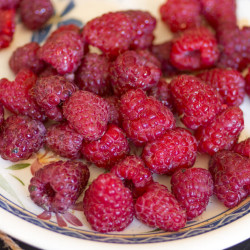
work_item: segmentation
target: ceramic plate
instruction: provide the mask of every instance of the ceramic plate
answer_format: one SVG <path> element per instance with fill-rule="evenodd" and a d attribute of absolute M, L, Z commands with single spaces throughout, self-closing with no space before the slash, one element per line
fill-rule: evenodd
<path fill-rule="evenodd" d="M 250 197 L 233 209 L 227 209 L 214 197 L 212 197 L 206 211 L 196 219 L 187 223 L 186 227 L 175 233 L 164 232 L 143 225 L 135 219 L 127 229 L 119 233 L 102 234 L 93 232 L 81 212 L 73 210 L 69 212 L 73 214 L 82 222 L 83 226 L 78 227 L 71 223 L 67 222 L 67 227 L 59 227 L 54 216 L 48 221 L 38 219 L 37 216 L 43 211 L 29 199 L 28 185 L 34 169 L 59 157 L 42 149 L 29 160 L 20 162 L 14 164 L 8 161 L 0 160 L 0 229 L 13 237 L 40 248 L 47 249 L 101 249 L 109 249 L 113 246 L 122 249 L 148 249 L 153 247 L 159 249 L 178 249 L 184 247 L 188 249 L 220 249 L 233 245 L 250 237 L 249 229 L 250 221 Z M 32 33 L 23 27 L 22 23 L 18 22 L 13 44 L 7 49 L 0 51 L 0 78 L 6 77 L 11 80 L 15 78 L 8 66 L 8 59 L 15 48 L 31 41 L 36 41 L 42 44 L 50 32 L 63 24 L 74 23 L 82 27 L 89 20 L 106 12 L 129 9 L 137 9 L 148 10 L 159 20 L 155 33 L 156 37 L 155 44 L 171 39 L 171 35 L 159 19 L 158 8 L 165 0 L 78 0 L 73 1 L 61 0 L 54 0 L 55 15 L 49 22 L 45 28 L 37 32 Z M 250 1 L 239 0 L 237 12 L 240 25 L 249 24 L 249 17 Z M 244 113 L 245 123 L 245 128 L 241 135 L 240 141 L 250 136 L 250 99 L 246 97 L 241 107 Z M 199 155 L 196 162 L 195 166 L 207 168 L 208 157 Z M 169 177 L 163 176 L 154 176 L 155 180 L 169 186 Z M 91 181 L 102 171 L 94 166 L 91 166 Z"/>

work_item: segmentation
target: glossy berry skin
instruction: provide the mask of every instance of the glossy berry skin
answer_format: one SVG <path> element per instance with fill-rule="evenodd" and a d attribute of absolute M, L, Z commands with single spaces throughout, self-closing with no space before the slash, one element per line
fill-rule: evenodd
<path fill-rule="evenodd" d="M 245 81 L 242 75 L 238 71 L 231 69 L 222 69 L 216 68 L 211 70 L 202 73 L 198 75 L 198 77 L 208 84 L 209 84 L 216 89 L 219 93 L 223 100 L 224 104 L 226 104 L 229 106 L 238 106 L 243 102 L 245 94 Z"/>
<path fill-rule="evenodd" d="M 112 123 L 120 126 L 121 127 L 122 122 L 122 118 L 120 112 L 120 100 L 117 96 L 113 95 L 113 96 L 104 97 L 109 106 L 109 123 Z"/>
<path fill-rule="evenodd" d="M 65 122 L 57 124 L 55 124 L 51 125 L 47 130 L 46 137 L 46 145 L 50 150 L 59 155 L 70 159 L 76 159 L 80 157 L 80 150 L 82 146 L 83 138 L 83 136 L 79 134 L 74 130 Z"/>
<path fill-rule="evenodd" d="M 86 186 L 90 175 L 88 167 L 84 164 L 80 162 L 74 161 L 57 161 L 47 165 L 35 172 L 34 177 L 30 181 L 29 188 L 30 196 L 34 203 L 42 208 L 47 211 L 57 213 L 65 213 L 76 201 Z"/>
<path fill-rule="evenodd" d="M 44 121 L 45 117 L 40 108 L 37 104 L 33 98 L 31 90 L 35 83 L 37 79 L 36 75 L 32 71 L 24 69 L 17 74 L 15 80 L 12 82 L 4 78 L 0 80 L 0 102 L 10 111 L 15 114 L 19 114 L 26 115 L 34 119 L 40 120 Z"/>
<path fill-rule="evenodd" d="M 94 231 L 105 233 L 107 232 L 120 231 L 124 230 L 133 220 L 134 211 L 132 195 L 129 189 L 125 187 L 120 179 L 114 175 L 109 173 L 99 175 L 95 180 L 94 180 L 86 191 L 83 200 L 83 210 L 86 218 Z"/>
<path fill-rule="evenodd" d="M 7 118 L 4 122 L 2 128 L 0 138 L 0 154 L 3 159 L 8 160 L 15 162 L 22 160 L 28 159 L 31 155 L 39 150 L 43 145 L 45 137 L 46 130 L 42 122 L 36 120 L 32 120 L 32 119 L 26 116 L 16 115 L 12 115 Z"/>
<path fill-rule="evenodd" d="M 250 139 L 248 136 L 248 138 L 236 144 L 235 145 L 233 149 L 233 151 L 243 156 L 250 158 Z"/>
<path fill-rule="evenodd" d="M 171 184 L 172 192 L 177 200 L 186 211 L 187 216 L 187 220 L 191 220 L 196 217 L 200 215 L 205 211 L 208 204 L 209 200 L 213 193 L 213 182 L 212 177 L 210 173 L 207 169 L 197 168 L 192 168 L 188 169 L 180 169 L 174 173 L 171 179 Z"/>
<path fill-rule="evenodd" d="M 152 142 L 147 143 L 143 150 L 142 157 L 146 165 L 152 172 L 160 174 L 166 174 L 171 175 L 176 171 L 181 168 L 188 168 L 192 167 L 196 160 L 197 144 L 195 137 L 187 130 L 183 128 L 178 128 L 166 131 L 166 133 L 159 139 Z"/>
<path fill-rule="evenodd" d="M 144 91 L 138 89 L 136 90 L 131 90 L 122 96 L 121 99 L 120 111 L 123 118 L 122 126 L 126 133 L 128 137 L 132 140 L 134 144 L 139 146 L 156 139 L 161 137 L 167 130 L 175 127 L 175 120 L 173 115 L 171 111 L 159 101 L 152 97 L 148 97 Z"/>
<path fill-rule="evenodd" d="M 50 18 L 54 13 L 54 9 L 52 4 L 50 0 L 42 0 L 44 1 L 36 0 L 22 0 L 20 3 L 20 13 L 21 19 L 24 24 L 28 29 L 35 30 L 42 28 L 42 27 Z"/>
<path fill-rule="evenodd" d="M 214 192 L 217 197 L 226 207 L 231 208 L 236 206 L 247 197 L 250 193 L 250 159 L 246 157 L 240 155 L 231 151 L 222 150 L 216 153 L 211 159 L 209 163 L 209 171 L 211 172 L 214 182 Z"/>
<path fill-rule="evenodd" d="M 212 87 L 208 85 L 197 77 L 189 75 L 180 75 L 172 80 L 170 84 L 170 88 L 174 103 L 175 106 L 178 112 L 181 117 L 181 121 L 190 129 L 196 129 L 200 126 L 206 125 L 212 120 L 214 119 L 216 115 L 220 112 L 222 103 L 221 102 L 221 98 L 217 91 Z"/>
<path fill-rule="evenodd" d="M 161 76 L 161 71 L 159 67 L 155 63 L 150 61 L 146 58 L 135 51 L 127 51 L 117 57 L 115 61 L 111 64 L 110 69 L 110 78 L 115 94 L 120 95 L 124 94 L 126 92 L 131 89 L 141 89 L 145 90 L 149 89 L 158 83 Z"/>
<path fill-rule="evenodd" d="M 1 126 L 4 120 L 4 109 L 2 105 L 0 103 L 0 126 Z"/>
<path fill-rule="evenodd" d="M 126 137 L 125 133 L 117 126 L 113 124 L 109 124 L 107 130 L 104 135 L 98 140 L 87 143 L 83 143 L 81 151 L 84 157 L 89 161 L 95 164 L 96 166 L 104 168 L 109 169 L 116 163 L 125 157 L 129 152 L 129 146 Z"/>
<path fill-rule="evenodd" d="M 173 44 L 171 50 L 170 59 L 173 66 L 180 70 L 186 71 L 190 71 L 208 68 L 214 65 L 217 61 L 219 57 L 219 51 L 216 39 L 215 37 L 209 29 L 205 27 L 195 28 L 189 29 L 181 33 L 173 40 Z"/>
<path fill-rule="evenodd" d="M 234 145 L 237 141 L 240 133 L 244 127 L 244 121 L 243 114 L 242 110 L 238 107 L 229 107 L 221 113 L 209 124 L 207 126 L 201 127 L 196 131 L 195 135 L 198 142 L 198 149 L 200 152 L 204 152 L 210 155 L 212 155 L 220 150 L 226 149 L 228 150 L 232 149 Z"/>
<path fill-rule="evenodd" d="M 135 209 L 135 214 L 137 219 L 142 222 L 151 227 L 159 228 L 165 231 L 174 232 L 172 231 L 177 231 L 184 227 L 186 223 L 186 214 L 184 210 L 183 210 L 178 202 L 168 189 L 165 186 L 158 183 L 153 183 L 148 187 L 146 192 L 136 200 Z"/>
<path fill-rule="evenodd" d="M 102 137 L 107 129 L 107 125 L 109 120 L 109 106 L 107 102 L 102 98 L 92 93 L 87 91 L 80 90 L 75 92 L 74 92 L 66 102 L 64 102 L 63 109 L 63 115 L 68 121 L 70 125 L 74 129 L 83 136 L 84 140 L 89 141 L 93 141 L 98 139 Z"/>
<path fill-rule="evenodd" d="M 169 27 L 172 32 L 176 32 L 181 31 L 195 27 L 197 27 L 201 25 L 201 15 L 200 17 L 201 8 L 199 0 L 168 0 L 167 2 L 160 6 L 160 9 L 159 9 L 161 17 L 164 23 Z"/>
<path fill-rule="evenodd" d="M 248 72 L 245 78 L 245 84 L 246 82 L 245 86 L 245 90 L 249 97 L 250 95 L 250 69 L 249 67 Z"/>
<path fill-rule="evenodd" d="M 14 8 L 18 7 L 19 4 L 21 0 L 0 0 L 0 9 L 16 9 Z"/>

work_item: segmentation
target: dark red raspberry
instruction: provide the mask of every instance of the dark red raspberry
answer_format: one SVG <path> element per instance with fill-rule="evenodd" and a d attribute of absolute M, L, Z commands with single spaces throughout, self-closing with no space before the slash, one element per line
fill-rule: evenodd
<path fill-rule="evenodd" d="M 76 201 L 86 186 L 90 175 L 88 167 L 84 164 L 80 162 L 74 161 L 58 161 L 49 164 L 40 169 L 36 171 L 34 177 L 30 181 L 29 188 L 30 196 L 34 203 L 41 207 L 45 210 L 50 212 L 61 213 L 65 213 Z"/>
<path fill-rule="evenodd" d="M 17 8 L 21 0 L 0 0 L 0 9 L 12 9 Z"/>
<path fill-rule="evenodd" d="M 238 106 L 243 102 L 245 93 L 245 81 L 241 74 L 238 71 L 230 69 L 222 69 L 216 68 L 211 70 L 202 73 L 198 75 L 198 77 L 208 84 L 217 89 L 217 90 L 223 99 L 223 102 L 229 106 Z"/>
<path fill-rule="evenodd" d="M 0 9 L 0 49 L 3 48 L 5 48 L 9 46 L 13 38 L 14 33 L 16 24 L 15 23 L 15 15 L 16 13 L 14 9 L 8 9 L 6 10 Z"/>
<path fill-rule="evenodd" d="M 250 66 L 248 69 L 248 72 L 245 78 L 245 89 L 246 93 L 250 96 Z"/>
<path fill-rule="evenodd" d="M 146 165 L 149 169 L 155 173 L 162 174 L 166 174 L 171 175 L 177 170 L 181 168 L 189 168 L 193 166 L 196 160 L 197 144 L 196 140 L 192 134 L 187 130 L 183 128 L 177 128 L 172 130 L 168 130 L 161 138 L 152 142 L 147 143 L 143 150 L 142 157 Z"/>
<path fill-rule="evenodd" d="M 83 201 L 83 209 L 87 220 L 93 229 L 96 231 L 106 233 L 104 232 L 120 231 L 124 230 L 133 220 L 134 211 L 132 195 L 129 189 L 125 187 L 120 179 L 114 175 L 109 173 L 99 175 L 99 176 L 94 180 L 86 191 Z"/>
<path fill-rule="evenodd" d="M 142 196 L 137 199 L 135 206 L 135 212 L 137 219 L 151 227 L 156 227 L 161 229 L 165 231 L 177 231 L 184 227 L 186 223 L 186 214 L 184 210 L 183 210 L 178 202 L 175 198 L 165 186 L 158 183 L 153 183 L 148 187 L 146 192 Z"/>
<path fill-rule="evenodd" d="M 212 155 L 220 150 L 226 149 L 228 150 L 232 149 L 234 145 L 237 141 L 240 133 L 244 127 L 244 121 L 243 114 L 242 110 L 238 107 L 229 107 L 220 114 L 209 124 L 203 127 L 198 128 L 195 135 L 197 139 L 198 143 L 198 149 L 200 152 L 204 152 Z"/>
<path fill-rule="evenodd" d="M 140 157 L 133 155 L 129 155 L 131 156 L 128 156 L 123 160 L 118 163 L 111 169 L 111 173 L 115 174 L 119 178 L 124 181 L 125 185 L 129 187 L 132 191 L 134 199 L 135 198 L 137 198 L 143 194 L 146 190 L 147 186 L 153 182 L 152 174 L 149 169 L 146 168 L 144 163 Z"/>
<path fill-rule="evenodd" d="M 38 43 L 34 42 L 29 42 L 31 43 L 28 43 L 23 46 L 19 47 L 15 50 L 10 58 L 9 63 L 10 67 L 15 74 L 17 74 L 20 70 L 25 68 L 29 69 L 35 73 L 37 74 L 42 71 L 45 66 L 44 62 L 37 57 L 37 52 L 40 47 Z"/>
<path fill-rule="evenodd" d="M 195 28 L 187 30 L 177 36 L 173 41 L 170 58 L 172 63 L 177 69 L 182 70 L 196 70 L 201 69 L 208 68 L 214 65 L 217 61 L 219 57 L 219 50 L 217 44 L 216 38 L 208 28 L 204 27 L 198 27 L 200 28 Z"/>
<path fill-rule="evenodd" d="M 0 104 L 0 128 L 1 130 L 1 126 L 4 120 L 4 109 L 1 103 Z"/>
<path fill-rule="evenodd" d="M 180 116 L 182 121 L 187 127 L 192 129 L 196 129 L 200 126 L 207 124 L 220 112 L 221 108 L 221 98 L 217 91 L 213 87 L 206 84 L 200 79 L 194 76 L 188 75 L 181 75 L 172 80 L 170 84 L 170 88 L 175 106 Z"/>
<path fill-rule="evenodd" d="M 235 145 L 233 149 L 233 151 L 243 156 L 245 156 L 249 158 L 250 158 L 250 137 L 248 137 L 248 138 L 236 144 Z"/>
<path fill-rule="evenodd" d="M 95 18 L 91 20 L 84 26 L 83 33 L 83 37 L 85 42 L 100 49 L 104 53 L 111 57 L 115 57 L 121 53 L 129 49 L 130 45 L 135 37 L 135 32 L 134 32 L 132 23 L 129 17 L 125 13 L 119 12 L 111 12 Z"/>
<path fill-rule="evenodd" d="M 159 67 L 153 62 L 149 61 L 145 57 L 140 55 L 137 51 L 127 51 L 126 52 L 118 56 L 116 60 L 111 64 L 110 71 L 110 77 L 112 85 L 116 94 L 120 95 L 126 92 L 131 89 L 137 89 L 139 88 L 145 90 L 149 89 L 158 83 L 161 76 L 161 71 Z"/>
<path fill-rule="evenodd" d="M 46 146 L 48 146 L 50 150 L 63 157 L 69 158 L 72 159 L 76 159 L 80 157 L 80 152 L 82 145 L 83 140 L 83 136 L 74 131 L 68 124 L 64 122 L 65 123 L 55 124 L 47 128 L 46 139 Z"/>
<path fill-rule="evenodd" d="M 181 31 L 195 27 L 197 27 L 201 25 L 201 15 L 200 17 L 201 8 L 199 0 L 167 0 L 167 2 L 163 4 L 160 8 L 160 14 L 163 21 L 168 25 L 172 32 L 176 32 Z"/>
<path fill-rule="evenodd" d="M 98 140 L 87 143 L 83 143 L 81 151 L 84 157 L 89 161 L 95 164 L 96 166 L 104 168 L 109 169 L 116 163 L 125 157 L 129 152 L 129 146 L 125 134 L 118 126 L 112 124 L 108 126 L 107 130 L 103 136 Z"/>
<path fill-rule="evenodd" d="M 98 96 L 93 93 L 86 91 L 79 90 L 73 93 L 69 99 L 64 103 L 63 108 L 63 113 L 65 117 L 69 122 L 70 125 L 79 133 L 83 136 L 84 140 L 89 141 L 93 141 L 101 138 L 104 134 L 107 128 L 107 124 L 109 120 L 109 106 L 107 102 L 102 98 Z"/>
<path fill-rule="evenodd" d="M 120 126 L 122 123 L 122 118 L 120 112 L 120 99 L 116 96 L 109 96 L 104 98 L 109 105 L 109 111 L 110 116 L 109 119 L 109 123 L 112 123 Z"/>
<path fill-rule="evenodd" d="M 236 206 L 247 197 L 250 193 L 250 159 L 233 152 L 224 150 L 225 151 L 220 151 L 215 154 L 210 161 L 209 166 L 209 171 L 211 172 L 214 182 L 214 192 L 218 199 L 227 207 L 232 208 Z"/>
<path fill-rule="evenodd" d="M 89 91 L 99 95 L 103 95 L 107 94 L 111 92 L 111 88 L 109 80 L 109 61 L 106 56 L 97 54 L 95 53 L 87 53 L 89 54 L 85 55 L 75 75 L 75 81 L 77 85 L 78 85 L 80 89 Z"/>
<path fill-rule="evenodd" d="M 50 0 L 22 0 L 20 3 L 20 11 L 21 19 L 25 26 L 30 29 L 33 30 L 40 29 L 50 18 L 54 13 L 54 9 L 52 4 Z"/>
<path fill-rule="evenodd" d="M 56 69 L 49 65 L 46 65 L 44 69 L 37 75 L 40 77 L 45 77 L 59 75 L 59 74 Z M 65 76 L 68 74 L 64 75 Z"/>
<path fill-rule="evenodd" d="M 17 75 L 14 81 L 11 82 L 5 78 L 0 80 L 0 101 L 7 109 L 16 114 L 26 115 L 34 119 L 42 120 L 46 119 L 44 115 L 41 111 L 39 107 L 34 100 L 31 93 L 31 90 L 35 83 L 37 78 L 35 74 L 31 71 L 26 69 L 22 69 Z"/>
<path fill-rule="evenodd" d="M 207 169 L 197 168 L 193 168 L 189 169 L 181 169 L 174 173 L 171 179 L 172 191 L 177 200 L 186 211 L 188 221 L 202 214 L 205 210 L 208 204 L 210 196 L 212 196 L 213 192 L 213 182 L 212 177 L 210 173 Z"/>
<path fill-rule="evenodd" d="M 123 121 L 122 125 L 128 137 L 133 141 L 135 145 L 141 146 L 147 142 L 152 141 L 161 137 L 167 130 L 175 127 L 175 120 L 173 115 L 171 111 L 165 106 L 160 102 L 153 97 L 148 97 L 143 90 L 138 89 L 136 90 L 131 90 L 125 94 L 121 98 L 121 102 L 120 111 L 123 117 Z"/>
<path fill-rule="evenodd" d="M 13 115 L 8 117 L 4 122 L 2 127 L 2 131 L 0 137 L 0 153 L 2 158 L 8 160 L 15 162 L 21 160 L 28 159 L 33 153 L 38 151 L 42 146 L 44 142 L 46 130 L 44 126 L 41 121 L 33 120 L 26 116 L 17 115 Z"/>

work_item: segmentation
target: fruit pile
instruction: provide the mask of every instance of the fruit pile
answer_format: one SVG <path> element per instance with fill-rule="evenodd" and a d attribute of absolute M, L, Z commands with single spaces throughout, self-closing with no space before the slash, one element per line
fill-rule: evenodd
<path fill-rule="evenodd" d="M 4 78 L 0 79 L 0 154 L 2 158 L 14 162 L 27 159 L 44 146 L 65 159 L 47 165 L 35 172 L 29 186 L 30 198 L 46 212 L 40 217 L 49 216 L 53 212 L 58 216 L 67 212 L 76 202 L 85 189 L 82 210 L 91 227 L 99 232 L 123 231 L 135 218 L 149 226 L 167 231 L 177 231 L 184 227 L 187 220 L 191 220 L 200 215 L 206 210 L 210 198 L 213 194 L 228 208 L 235 207 L 250 194 L 250 138 L 239 142 L 239 137 L 244 127 L 243 112 L 239 106 L 243 101 L 246 93 L 250 96 L 250 67 L 245 79 L 242 72 L 250 64 L 250 27 L 238 28 L 236 21 L 236 0 L 169 0 L 158 8 L 162 20 L 174 34 L 174 38 L 161 44 L 153 44 L 156 19 L 148 11 L 134 10 L 110 12 L 90 20 L 82 29 L 72 24 L 61 26 L 50 35 L 43 45 L 31 42 L 16 49 L 9 59 L 9 66 L 16 76 L 14 82 Z M 17 9 L 25 26 L 32 30 L 41 28 L 54 12 L 50 0 L 0 0 L 0 48 L 6 48 L 11 42 L 15 25 L 14 17 Z M 90 175 L 88 162 L 106 170 L 86 188 Z M 193 167 L 196 161 L 197 154 L 207 154 L 211 157 L 208 168 Z M 154 180 L 154 174 L 171 176 L 171 190 Z M 4 108 L 12 113 L 8 118 L 4 118 Z M 135 146 L 139 149 L 137 155 L 132 153 Z M 98 49 L 100 53 L 92 52 L 92 47 Z M 172 77 L 171 82 L 162 77 Z"/>

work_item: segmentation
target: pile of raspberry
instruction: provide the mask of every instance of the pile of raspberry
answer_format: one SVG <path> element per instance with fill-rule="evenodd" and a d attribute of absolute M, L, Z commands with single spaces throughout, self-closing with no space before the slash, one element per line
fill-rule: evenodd
<path fill-rule="evenodd" d="M 229 209 L 235 207 L 250 195 L 250 138 L 238 141 L 244 126 L 243 112 L 240 107 L 249 92 L 249 74 L 244 78 L 242 70 L 248 67 L 250 60 L 249 27 L 239 28 L 236 22 L 236 5 L 234 0 L 227 1 L 169 0 L 158 9 L 162 19 L 174 34 L 174 38 L 161 44 L 154 44 L 154 34 L 156 19 L 148 11 L 132 10 L 105 13 L 89 21 L 82 29 L 72 24 L 61 26 L 50 35 L 43 45 L 30 42 L 16 49 L 9 60 L 10 68 L 16 76 L 13 82 L 5 78 L 0 79 L 0 154 L 2 158 L 14 162 L 27 159 L 45 146 L 63 159 L 49 164 L 35 172 L 29 186 L 30 198 L 45 211 L 40 218 L 50 218 L 52 212 L 59 218 L 61 214 L 73 221 L 68 212 L 84 191 L 81 210 L 92 229 L 103 233 L 123 230 L 136 218 L 147 226 L 168 231 L 177 231 L 184 227 L 187 221 L 201 215 L 206 209 L 212 194 Z M 13 32 L 13 16 L 16 8 L 20 8 L 20 14 L 25 25 L 31 29 L 40 28 L 46 18 L 31 12 L 32 6 L 49 5 L 46 1 L 0 1 L 1 12 L 0 17 L 6 21 L 7 28 L 0 29 L 0 44 L 6 44 L 1 37 L 11 40 L 4 32 Z M 106 170 L 86 188 L 93 165 Z M 208 166 L 194 166 L 198 154 L 206 154 L 211 157 Z M 171 181 L 171 189 L 155 181 L 155 175 L 164 175 Z M 11 113 L 8 118 L 4 118 L 5 109 Z M 92 47 L 98 48 L 99 53 L 92 51 Z M 172 76 L 171 81 L 162 76 Z"/>

